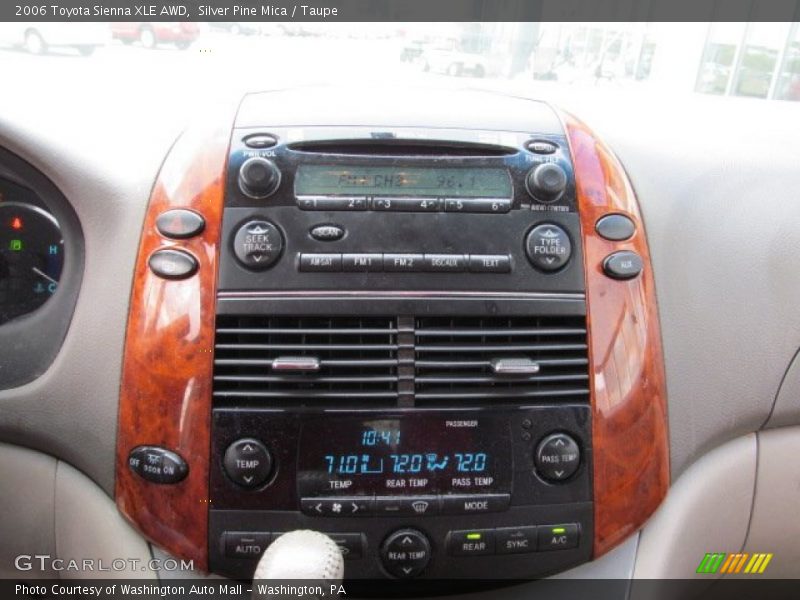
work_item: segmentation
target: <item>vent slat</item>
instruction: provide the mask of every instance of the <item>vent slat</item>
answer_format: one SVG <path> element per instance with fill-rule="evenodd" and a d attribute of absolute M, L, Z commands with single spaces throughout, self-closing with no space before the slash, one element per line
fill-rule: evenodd
<path fill-rule="evenodd" d="M 447 337 L 476 336 L 480 337 L 499 336 L 507 337 L 512 336 L 558 336 L 575 335 L 579 336 L 587 334 L 585 328 L 519 328 L 497 329 L 465 328 L 454 329 L 438 329 L 422 330 L 417 332 L 417 336 L 421 338 L 432 337 Z"/>
<path fill-rule="evenodd" d="M 399 352 L 397 317 L 299 316 L 237 316 L 219 315 L 217 321 L 213 394 L 216 401 L 237 404 L 307 406 L 348 406 L 396 406 L 398 395 Z M 313 370 L 280 371 L 273 369 L 273 363 L 291 363 L 293 359 L 306 359 L 315 366 Z"/>
<path fill-rule="evenodd" d="M 268 328 L 217 328 L 217 335 L 231 334 L 238 335 L 336 335 L 376 335 L 395 334 L 398 330 L 391 328 L 375 328 L 371 329 L 367 328 L 362 329 L 356 328 L 276 328 L 272 329 Z"/>
<path fill-rule="evenodd" d="M 455 345 L 417 345 L 416 350 L 420 353 L 428 352 L 435 353 L 490 353 L 537 352 L 579 351 L 587 348 L 585 344 L 553 344 L 549 345 L 541 344 L 519 344 L 501 345 L 486 343 L 478 345 L 469 345 L 465 344 Z"/>
<path fill-rule="evenodd" d="M 525 376 L 517 376 L 511 375 L 479 377 L 469 376 L 446 375 L 442 376 L 416 376 L 415 381 L 422 384 L 452 384 L 479 383 L 498 383 L 503 381 L 516 383 L 529 382 L 550 382 L 567 381 L 588 380 L 588 374 L 563 374 L 565 375 Z"/>
<path fill-rule="evenodd" d="M 342 351 L 388 351 L 397 350 L 399 346 L 395 344 L 305 344 L 301 343 L 287 344 L 251 344 L 247 343 L 237 344 L 224 343 L 215 345 L 216 350 L 267 350 L 290 351 L 307 350 Z"/>
<path fill-rule="evenodd" d="M 223 382 L 254 382 L 285 383 L 289 384 L 296 383 L 312 384 L 315 383 L 369 383 L 392 382 L 396 381 L 397 377 L 387 376 L 363 376 L 337 377 L 283 376 L 263 376 L 241 375 L 216 375 L 213 380 Z"/>
<path fill-rule="evenodd" d="M 452 369 L 469 369 L 486 367 L 490 369 L 491 361 L 487 360 L 483 361 L 479 360 L 418 360 L 414 363 L 418 369 L 437 369 L 441 368 Z M 563 366 L 577 366 L 588 365 L 588 358 L 540 359 L 536 358 L 536 362 L 541 366 L 550 366 L 554 367 Z"/>
<path fill-rule="evenodd" d="M 398 360 L 394 359 L 353 359 L 349 360 L 320 360 L 320 367 L 379 367 L 394 366 L 398 364 Z M 214 365 L 225 366 L 270 366 L 272 363 L 272 359 L 215 359 Z"/>
<path fill-rule="evenodd" d="M 375 398 L 396 399 L 399 395 L 395 392 L 369 392 L 347 391 L 338 392 L 324 391 L 318 391 L 312 394 L 307 391 L 301 390 L 271 391 L 255 390 L 248 390 L 244 391 L 214 391 L 212 395 L 216 398 L 292 398 L 296 399 L 309 400 L 331 398 L 343 399 L 352 398 L 362 398 L 366 399 Z"/>
<path fill-rule="evenodd" d="M 587 401 L 589 396 L 589 380 L 586 326 L 584 317 L 563 317 L 494 316 L 490 317 L 421 317 L 416 320 L 415 373 L 415 401 L 418 406 L 455 406 L 485 402 L 504 404 L 537 401 Z M 495 369 L 505 358 L 529 363 L 534 371 L 523 374 L 496 373 Z"/>
<path fill-rule="evenodd" d="M 590 394 L 586 323 L 582 316 L 436 317 L 424 316 L 244 316 L 218 315 L 214 360 L 213 395 L 215 402 L 236 406 L 397 407 L 399 403 L 424 407 L 474 406 L 540 402 L 587 402 Z M 495 373 L 508 361 L 529 365 L 527 373 Z M 300 370 L 277 370 L 281 365 L 300 364 Z M 304 363 L 314 366 L 303 371 Z"/>
<path fill-rule="evenodd" d="M 541 397 L 545 398 L 571 396 L 579 397 L 588 394 L 589 389 L 584 387 L 544 390 L 532 389 L 528 390 L 496 391 L 475 391 L 461 390 L 454 392 L 416 392 L 416 399 L 420 401 L 431 400 L 450 400 L 455 396 L 462 399 L 498 399 L 521 398 L 534 398 Z"/>

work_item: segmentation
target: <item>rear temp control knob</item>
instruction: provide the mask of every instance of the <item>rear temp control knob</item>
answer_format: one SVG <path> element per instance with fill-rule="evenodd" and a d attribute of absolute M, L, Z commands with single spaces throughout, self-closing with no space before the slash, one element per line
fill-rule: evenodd
<path fill-rule="evenodd" d="M 244 194 L 252 198 L 259 199 L 265 198 L 276 192 L 281 180 L 281 175 L 280 171 L 273 161 L 260 157 L 253 157 L 246 160 L 240 167 L 238 179 L 239 187 Z"/>
<path fill-rule="evenodd" d="M 406 579 L 415 577 L 424 571 L 431 558 L 431 546 L 427 537 L 420 531 L 413 529 L 400 529 L 390 534 L 384 541 L 380 549 L 380 555 L 382 563 L 387 572 L 397 578 Z"/>
<path fill-rule="evenodd" d="M 546 203 L 552 202 L 558 199 L 563 193 L 566 188 L 567 182 L 567 176 L 564 170 L 558 165 L 554 163 L 545 163 L 539 165 L 530 171 L 526 178 L 526 184 L 529 194 L 539 201 Z"/>

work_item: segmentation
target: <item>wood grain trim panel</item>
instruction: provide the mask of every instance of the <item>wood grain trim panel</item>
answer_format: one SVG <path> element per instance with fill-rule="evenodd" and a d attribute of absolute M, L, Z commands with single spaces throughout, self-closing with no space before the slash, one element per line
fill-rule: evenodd
<path fill-rule="evenodd" d="M 231 126 L 191 128 L 180 137 L 168 155 L 157 178 L 146 213 L 135 270 L 124 353 L 118 423 L 115 496 L 120 511 L 151 541 L 177 558 L 193 559 L 195 568 L 207 570 L 210 432 L 216 283 L 225 172 Z M 188 476 L 175 485 L 149 483 L 131 471 L 126 460 L 131 449 L 140 445 L 157 445 L 176 452 L 188 462 Z M 181 248 L 195 256 L 200 266 L 194 275 L 184 280 L 167 280 L 154 275 L 147 265 L 150 254 L 161 248 Z M 175 208 L 187 208 L 202 214 L 206 226 L 200 235 L 186 240 L 167 240 L 158 233 L 154 223 L 161 212 Z"/>
<path fill-rule="evenodd" d="M 607 146 L 581 122 L 568 115 L 562 115 L 574 164 L 584 252 L 592 409 L 595 520 L 594 555 L 601 556 L 640 528 L 663 500 L 669 485 L 669 449 L 665 376 L 654 282 L 644 225 L 632 186 L 622 166 Z M 628 249 L 639 254 L 644 264 L 644 271 L 634 280 L 620 281 L 609 278 L 603 272 L 603 261 L 610 253 Z M 595 226 L 598 219 L 609 213 L 625 214 L 635 222 L 636 232 L 629 240 L 618 242 L 606 240 L 596 233 Z"/>

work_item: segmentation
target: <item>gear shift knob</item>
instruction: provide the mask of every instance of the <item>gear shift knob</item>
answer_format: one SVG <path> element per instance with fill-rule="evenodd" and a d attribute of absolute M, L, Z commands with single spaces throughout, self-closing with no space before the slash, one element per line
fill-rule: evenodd
<path fill-rule="evenodd" d="M 337 544 L 327 536 L 322 533 L 310 530 L 295 530 L 281 536 L 267 548 L 259 561 L 254 574 L 254 580 L 314 580 L 319 583 L 339 584 L 343 578 L 344 570 L 343 556 Z M 259 593 L 258 585 L 253 586 L 253 599 L 258 600 L 277 597 Z"/>

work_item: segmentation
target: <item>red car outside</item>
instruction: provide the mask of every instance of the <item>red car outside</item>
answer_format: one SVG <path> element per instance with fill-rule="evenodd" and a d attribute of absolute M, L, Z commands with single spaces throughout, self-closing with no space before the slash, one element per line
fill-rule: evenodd
<path fill-rule="evenodd" d="M 118 22 L 111 24 L 112 38 L 121 40 L 124 44 L 130 44 L 138 40 L 144 48 L 152 48 L 161 43 L 173 43 L 180 49 L 186 49 L 196 40 L 200 32 L 198 25 L 192 22 L 170 23 Z"/>

